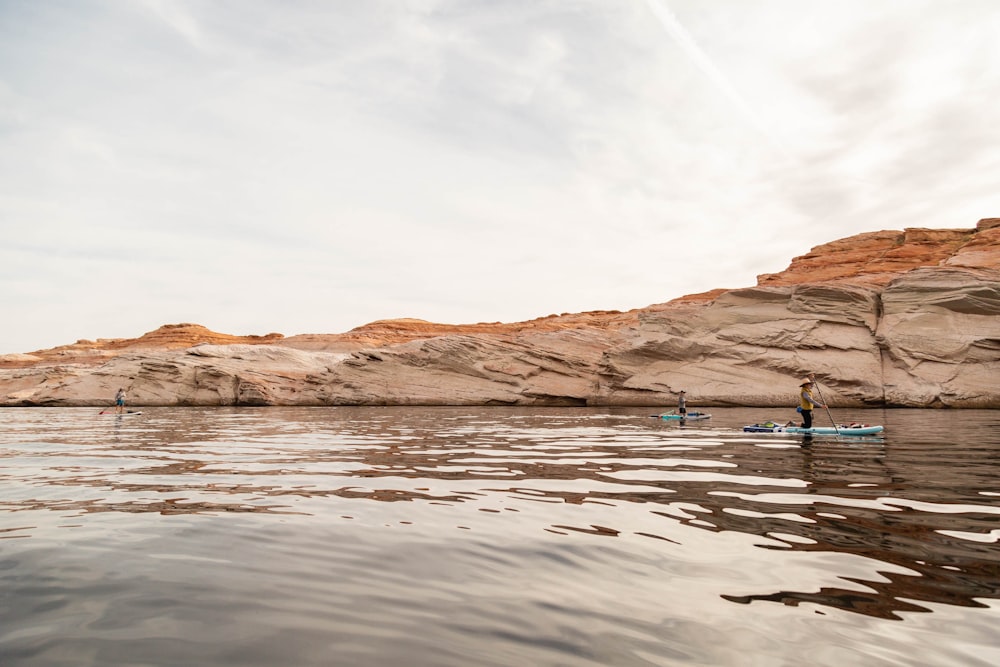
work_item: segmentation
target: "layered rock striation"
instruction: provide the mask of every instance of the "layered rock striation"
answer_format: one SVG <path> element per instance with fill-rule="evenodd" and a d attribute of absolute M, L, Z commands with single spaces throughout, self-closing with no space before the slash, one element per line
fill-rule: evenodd
<path fill-rule="evenodd" d="M 137 339 L 83 341 L 50 350 L 0 357 L 0 404 L 10 406 L 45 405 L 107 405 L 119 385 L 128 388 L 133 405 L 457 405 L 654 406 L 672 404 L 681 388 L 696 405 L 788 406 L 793 400 L 801 376 L 814 373 L 826 398 L 834 406 L 1000 407 L 1000 226 L 1000 219 L 983 219 L 974 229 L 885 231 L 863 234 L 822 245 L 795 259 L 783 273 L 760 275 L 755 287 L 691 295 L 638 310 L 555 315 L 527 322 L 442 325 L 413 319 L 375 322 L 342 334 L 228 336 L 191 324 L 168 325 Z"/>

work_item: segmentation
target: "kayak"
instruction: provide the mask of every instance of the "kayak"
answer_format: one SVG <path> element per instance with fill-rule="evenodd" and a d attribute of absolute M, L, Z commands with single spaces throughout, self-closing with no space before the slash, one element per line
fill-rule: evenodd
<path fill-rule="evenodd" d="M 885 428 L 880 425 L 841 425 L 836 428 L 832 427 L 813 427 L 808 429 L 795 426 L 786 426 L 770 422 L 761 423 L 742 427 L 744 432 L 763 433 L 780 433 L 814 435 L 842 435 L 853 436 L 874 435 L 882 432 Z"/>
<path fill-rule="evenodd" d="M 711 414 L 696 412 L 690 412 L 685 415 L 683 415 L 672 413 L 659 415 L 660 418 L 666 420 L 702 420 L 711 418 Z"/>

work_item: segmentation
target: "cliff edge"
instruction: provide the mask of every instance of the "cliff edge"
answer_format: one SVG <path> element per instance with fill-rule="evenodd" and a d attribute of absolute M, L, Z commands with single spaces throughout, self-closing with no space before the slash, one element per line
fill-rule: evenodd
<path fill-rule="evenodd" d="M 26 354 L 0 356 L 0 405 L 106 405 L 119 386 L 128 387 L 132 405 L 670 405 L 681 388 L 696 405 L 788 406 L 802 374 L 814 372 L 832 406 L 1000 407 L 1000 233 L 1000 218 L 988 218 L 971 229 L 881 231 L 857 235 L 815 247 L 780 273 L 760 275 L 756 287 L 711 291 L 627 312 L 609 311 L 555 315 L 525 322 L 448 325 L 409 319 L 374 322 L 341 334 L 238 336 L 217 333 L 195 324 L 169 324 L 135 339 L 80 340 L 73 344 Z"/>

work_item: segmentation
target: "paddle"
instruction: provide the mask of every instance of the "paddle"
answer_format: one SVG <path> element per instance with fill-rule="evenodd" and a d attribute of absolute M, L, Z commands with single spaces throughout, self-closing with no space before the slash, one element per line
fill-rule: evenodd
<path fill-rule="evenodd" d="M 827 402 L 823 396 L 820 388 L 819 383 L 813 380 L 815 386 L 818 394 L 827 411 L 829 417 L 836 432 L 839 438 L 840 434 L 839 427 L 834 419 L 830 410 Z"/>

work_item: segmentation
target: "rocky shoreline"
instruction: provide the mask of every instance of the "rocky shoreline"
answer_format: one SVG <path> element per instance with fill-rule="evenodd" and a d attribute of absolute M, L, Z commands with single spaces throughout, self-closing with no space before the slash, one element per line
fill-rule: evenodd
<path fill-rule="evenodd" d="M 119 386 L 128 388 L 132 406 L 384 405 L 670 406 L 682 388 L 697 406 L 788 406 L 794 399 L 800 376 L 813 372 L 832 406 L 1000 408 L 1000 237 L 1000 219 L 990 217 L 971 229 L 880 231 L 833 241 L 794 259 L 784 273 L 760 275 L 756 287 L 713 291 L 635 310 L 556 315 L 526 322 L 441 325 L 412 319 L 375 322 L 342 334 L 230 336 L 192 324 L 166 325 L 139 338 L 86 341 L 26 354 L 0 356 L 0 406 L 107 406 Z"/>

